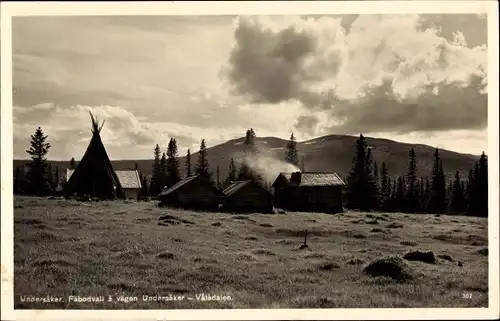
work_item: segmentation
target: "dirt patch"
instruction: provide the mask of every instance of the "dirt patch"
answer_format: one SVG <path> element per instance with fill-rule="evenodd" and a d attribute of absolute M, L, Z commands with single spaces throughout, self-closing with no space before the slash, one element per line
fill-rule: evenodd
<path fill-rule="evenodd" d="M 436 260 L 433 252 L 432 251 L 426 252 L 416 251 L 413 251 L 406 253 L 403 258 L 409 261 L 418 261 L 432 264 L 436 262 Z"/>
<path fill-rule="evenodd" d="M 415 246 L 419 244 L 415 241 L 405 240 L 400 242 L 401 245 L 410 246 Z"/>
<path fill-rule="evenodd" d="M 331 262 L 326 262 L 319 264 L 317 267 L 318 270 L 325 271 L 329 271 L 340 268 L 340 267 L 337 263 Z"/>
<path fill-rule="evenodd" d="M 157 258 L 164 259 L 174 259 L 175 257 L 175 255 L 173 253 L 169 252 L 161 252 L 156 255 Z"/>
<path fill-rule="evenodd" d="M 367 224 L 376 225 L 380 223 L 376 220 L 371 220 L 364 222 Z"/>
<path fill-rule="evenodd" d="M 352 259 L 347 262 L 348 265 L 360 265 L 364 263 L 364 261 L 360 259 L 356 258 L 354 259 Z"/>
<path fill-rule="evenodd" d="M 373 277 L 389 277 L 400 282 L 404 282 L 414 279 L 413 273 L 409 266 L 399 257 L 390 257 L 388 258 L 380 259 L 372 262 L 362 270 L 367 274 Z"/>
<path fill-rule="evenodd" d="M 174 216 L 170 215 L 164 215 L 159 218 L 160 222 L 161 221 L 168 224 L 177 225 L 181 223 L 192 225 L 196 224 L 195 223 L 191 221 Z"/>
<path fill-rule="evenodd" d="M 389 224 L 385 227 L 394 229 L 398 228 L 402 228 L 404 227 L 403 224 L 397 223 L 391 223 Z"/>

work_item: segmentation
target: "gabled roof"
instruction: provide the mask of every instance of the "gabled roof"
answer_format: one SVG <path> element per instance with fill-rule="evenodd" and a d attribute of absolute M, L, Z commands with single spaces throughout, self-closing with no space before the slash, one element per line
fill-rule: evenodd
<path fill-rule="evenodd" d="M 300 174 L 301 175 L 300 184 L 297 186 L 341 186 L 345 185 L 341 178 L 337 174 L 333 172 L 329 173 L 321 172 L 305 172 Z M 290 184 L 292 173 L 283 172 L 279 174 L 279 175 L 287 179 Z"/>
<path fill-rule="evenodd" d="M 139 174 L 137 170 L 117 170 L 119 171 L 115 171 L 122 186 L 122 188 L 127 189 L 140 189 L 142 186 L 140 179 Z"/>
<path fill-rule="evenodd" d="M 162 191 L 158 196 L 163 196 L 168 195 L 172 193 L 188 183 L 192 181 L 198 177 L 198 175 L 194 175 L 189 177 L 188 177 L 181 180 L 169 188 L 166 188 L 168 189 Z"/>
<path fill-rule="evenodd" d="M 142 188 L 142 186 L 139 175 L 137 170 L 117 170 L 119 171 L 115 171 L 115 172 L 122 187 L 122 188 L 127 189 L 138 189 Z M 66 179 L 68 182 L 70 178 L 74 172 L 74 169 L 67 169 L 66 172 Z"/>

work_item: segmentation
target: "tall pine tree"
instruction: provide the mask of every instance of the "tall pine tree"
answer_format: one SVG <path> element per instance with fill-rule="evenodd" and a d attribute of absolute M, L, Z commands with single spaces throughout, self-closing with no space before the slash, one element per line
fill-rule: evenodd
<path fill-rule="evenodd" d="M 362 209 L 367 211 L 374 210 L 378 208 L 378 196 L 377 183 L 373 175 L 374 171 L 373 170 L 373 160 L 371 150 L 371 148 L 367 148 L 366 155 L 365 163 L 365 167 L 366 193 L 363 202 L 364 204 Z"/>
<path fill-rule="evenodd" d="M 298 167 L 299 165 L 299 160 L 297 148 L 297 143 L 293 133 L 292 133 L 289 140 L 286 145 L 285 152 L 285 161 L 290 164 L 294 165 Z"/>
<path fill-rule="evenodd" d="M 389 180 L 386 164 L 387 163 L 383 162 L 382 163 L 380 171 L 380 182 L 379 186 L 380 194 L 379 192 L 380 208 L 384 211 L 389 211 L 390 199 L 391 195 L 390 194 L 390 178 Z"/>
<path fill-rule="evenodd" d="M 394 201 L 394 210 L 400 212 L 404 211 L 405 205 L 405 198 L 406 194 L 405 187 L 405 182 L 403 177 L 399 176 L 397 180 L 397 182 Z"/>
<path fill-rule="evenodd" d="M 200 149 L 198 155 L 198 161 L 195 167 L 195 171 L 196 175 L 198 175 L 203 178 L 211 180 L 212 174 L 209 168 L 208 158 L 208 154 L 206 144 L 204 139 L 203 138 L 200 145 Z"/>
<path fill-rule="evenodd" d="M 487 158 L 484 152 L 483 152 L 479 160 L 479 164 L 478 169 L 479 167 L 478 178 L 478 214 L 483 217 L 488 217 L 488 167 Z"/>
<path fill-rule="evenodd" d="M 226 179 L 225 184 L 227 186 L 232 182 L 236 180 L 238 174 L 236 166 L 233 158 L 231 158 L 228 170 L 228 175 Z"/>
<path fill-rule="evenodd" d="M 31 148 L 25 151 L 32 157 L 28 164 L 30 170 L 27 176 L 29 185 L 30 193 L 38 195 L 46 195 L 49 191 L 49 186 L 47 178 L 48 166 L 46 156 L 51 146 L 46 140 L 48 136 L 44 134 L 42 128 L 38 127 L 33 135 L 31 135 L 30 147 Z"/>
<path fill-rule="evenodd" d="M 188 177 L 192 176 L 192 172 L 191 171 L 192 167 L 191 162 L 191 156 L 190 149 L 188 149 L 187 152 L 185 164 L 186 172 L 186 177 Z"/>
<path fill-rule="evenodd" d="M 158 143 L 155 147 L 154 152 L 154 159 L 153 163 L 152 174 L 150 182 L 150 195 L 158 195 L 163 187 L 161 184 L 162 184 L 161 179 L 161 163 L 160 165 L 161 152 Z"/>
<path fill-rule="evenodd" d="M 366 211 L 374 209 L 376 201 L 376 189 L 373 177 L 372 162 L 371 153 L 368 148 L 366 141 L 362 133 L 356 142 L 356 151 L 353 158 L 352 167 L 347 178 L 346 195 L 347 206 L 352 209 L 357 209 Z"/>
<path fill-rule="evenodd" d="M 411 148 L 409 154 L 409 160 L 408 171 L 406 177 L 406 181 L 407 185 L 405 199 L 405 212 L 414 213 L 418 213 L 418 191 L 416 171 L 417 171 L 416 164 L 416 156 L 414 148 Z"/>
<path fill-rule="evenodd" d="M 180 169 L 179 171 L 178 151 L 177 144 L 175 138 L 171 138 L 168 145 L 167 149 L 166 170 L 166 185 L 170 187 L 174 185 L 181 180 Z"/>
<path fill-rule="evenodd" d="M 452 191 L 452 195 L 450 205 L 450 212 L 456 214 L 461 214 L 465 212 L 465 192 L 463 189 L 463 185 L 460 179 L 460 174 L 458 170 L 457 170 L 455 174 L 455 178 L 453 182 Z"/>
<path fill-rule="evenodd" d="M 257 181 L 259 178 L 256 172 L 249 166 L 248 161 L 251 158 L 257 155 L 258 151 L 255 143 L 256 139 L 256 134 L 252 128 L 247 131 L 245 136 L 244 147 L 244 156 L 242 160 L 240 165 L 240 169 L 238 175 L 238 180 L 252 180 Z"/>
<path fill-rule="evenodd" d="M 74 158 L 72 157 L 70 161 L 70 167 L 71 169 L 75 169 L 76 167 L 76 163 Z"/>
<path fill-rule="evenodd" d="M 431 175 L 431 180 L 429 204 L 429 212 L 432 213 L 443 214 L 446 210 L 446 184 L 442 170 L 442 164 L 441 160 L 439 156 L 439 151 L 436 147 L 434 155 L 434 163 Z"/>

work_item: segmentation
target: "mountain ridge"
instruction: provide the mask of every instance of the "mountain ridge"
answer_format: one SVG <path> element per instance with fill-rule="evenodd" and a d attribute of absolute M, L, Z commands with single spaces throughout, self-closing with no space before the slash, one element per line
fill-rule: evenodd
<path fill-rule="evenodd" d="M 297 147 L 299 154 L 299 159 L 304 160 L 305 171 L 326 172 L 336 172 L 343 180 L 348 175 L 354 154 L 356 141 L 359 136 L 343 135 L 326 135 L 320 137 L 298 142 Z M 407 171 L 408 153 L 411 147 L 415 149 L 417 160 L 417 174 L 421 177 L 430 176 L 435 148 L 424 144 L 415 144 L 399 142 L 384 138 L 376 138 L 365 136 L 367 142 L 372 150 L 372 154 L 379 167 L 385 161 L 390 176 L 402 175 Z M 283 161 L 285 147 L 288 140 L 275 137 L 256 137 L 256 144 L 263 156 L 263 160 L 259 166 L 269 172 L 269 177 L 290 169 L 289 165 L 285 165 Z M 207 148 L 209 164 L 215 178 L 216 166 L 220 165 L 220 180 L 222 181 L 226 178 L 231 157 L 238 161 L 241 157 L 244 137 L 239 137 L 211 147 Z M 443 161 L 444 170 L 448 180 L 454 176 L 457 169 L 460 173 L 461 178 L 466 179 L 469 170 L 475 165 L 480 156 L 440 149 L 440 156 Z M 140 171 L 147 175 L 151 174 L 153 159 L 120 159 L 122 160 L 111 160 L 115 170 L 133 169 L 136 162 Z M 57 165 L 60 173 L 65 172 L 65 168 L 69 168 L 69 160 L 63 161 L 49 160 L 53 171 Z M 185 155 L 181 155 L 179 159 L 181 174 L 185 174 Z M 25 165 L 28 160 L 16 159 L 14 163 L 14 168 Z M 198 152 L 192 152 L 191 157 L 193 169 L 197 160 Z"/>

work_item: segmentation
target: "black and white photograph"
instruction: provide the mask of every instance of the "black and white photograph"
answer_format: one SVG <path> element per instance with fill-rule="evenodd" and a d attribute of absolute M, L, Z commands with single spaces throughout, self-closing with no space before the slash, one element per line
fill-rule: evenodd
<path fill-rule="evenodd" d="M 498 298 L 498 5 L 490 1 L 437 2 L 425 1 L 419 6 L 409 2 L 369 1 L 308 3 L 313 9 L 298 10 L 299 3 L 283 2 L 281 13 L 277 2 L 269 3 L 201 3 L 139 4 L 135 3 L 85 6 L 58 3 L 30 5 L 2 4 L 2 186 L 2 280 L 2 309 L 13 318 L 18 312 L 29 319 L 83 318 L 82 310 L 106 310 L 106 318 L 146 317 L 149 310 L 166 319 L 242 319 L 247 310 L 251 319 L 342 319 L 342 312 L 368 310 L 351 318 L 390 319 L 390 310 L 400 310 L 399 318 L 499 318 Z M 423 314 L 408 312 L 407 308 L 420 308 Z M 433 308 L 448 308 L 445 314 Z"/>

